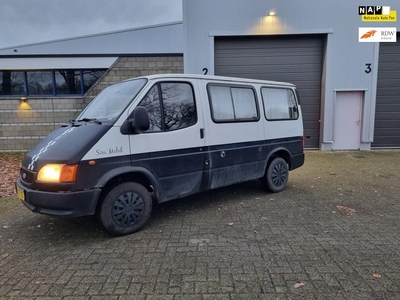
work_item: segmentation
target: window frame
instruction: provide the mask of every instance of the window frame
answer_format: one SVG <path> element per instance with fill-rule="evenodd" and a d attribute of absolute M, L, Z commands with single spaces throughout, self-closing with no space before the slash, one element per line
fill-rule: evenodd
<path fill-rule="evenodd" d="M 4 72 L 9 72 L 10 80 L 10 84 L 8 87 L 10 92 L 9 94 L 4 94 L 4 90 L 0 90 L 0 98 L 11 98 L 16 97 L 14 98 L 25 96 L 27 93 L 27 87 L 26 83 L 27 79 L 26 76 L 26 72 L 25 72 L 21 70 L 0 70 L 2 76 Z M 13 73 L 20 73 L 22 81 L 20 85 L 23 91 L 22 93 L 13 93 L 13 87 L 12 85 L 13 81 L 11 80 L 12 74 Z M 3 80 L 0 84 L 2 86 L 3 84 Z M 5 89 L 7 93 L 8 89 Z M 3 76 L 2 80 L 5 77 Z"/>
<path fill-rule="evenodd" d="M 26 73 L 25 74 L 25 79 L 26 79 L 25 83 L 26 91 L 25 89 L 25 94 L 24 96 L 38 97 L 43 98 L 50 97 L 54 96 L 55 91 L 54 72 L 53 70 L 27 70 L 22 72 Z M 38 72 L 45 73 L 49 73 L 51 80 L 51 93 L 40 94 L 36 94 L 31 92 L 30 89 L 30 85 L 36 81 L 29 82 L 28 77 L 29 79 L 28 73 L 32 73 L 32 76 L 35 76 L 34 73 L 40 73 Z M 34 88 L 32 87 L 31 87 L 32 90 Z"/>
<path fill-rule="evenodd" d="M 299 104 L 300 106 L 297 96 L 297 90 L 290 87 L 269 86 L 268 86 L 261 86 L 260 88 L 260 92 L 263 104 L 264 112 L 264 116 L 266 120 L 270 122 L 281 121 L 295 121 L 299 119 Z M 292 93 L 294 97 L 296 110 L 297 110 L 297 117 L 295 118 L 281 118 L 269 119 L 267 116 L 267 110 L 266 103 L 268 103 L 265 98 L 262 91 L 264 89 L 282 89 L 288 91 L 289 89 Z"/>
<path fill-rule="evenodd" d="M 83 95 L 84 93 L 84 89 L 83 74 L 84 70 L 82 69 L 58 69 L 56 70 L 52 70 L 54 79 L 53 82 L 53 95 L 61 97 L 66 96 Z M 79 76 L 79 93 L 75 93 L 71 94 L 67 93 L 62 93 L 57 91 L 57 72 L 59 73 L 63 71 L 67 71 L 68 70 L 76 72 L 78 72 L 80 73 L 73 76 Z"/>
<path fill-rule="evenodd" d="M 142 132 L 145 134 L 150 133 L 162 133 L 171 132 L 188 128 L 193 126 L 197 124 L 199 120 L 196 97 L 193 84 L 191 82 L 187 81 L 180 80 L 176 81 L 170 80 L 166 80 L 164 81 L 158 81 L 151 86 L 146 92 L 144 96 L 142 97 L 137 106 L 141 106 L 140 105 L 143 100 L 152 89 L 153 89 L 156 85 L 159 98 L 158 100 L 160 105 L 160 111 L 161 117 L 160 115 L 161 125 L 161 130 L 157 131 L 146 131 Z M 165 127 L 164 103 L 161 86 L 162 83 L 172 84 L 176 84 L 178 83 L 183 84 L 188 84 L 191 88 L 194 106 L 195 111 L 196 115 L 196 122 L 186 127 L 171 130 L 167 130 Z"/>
<path fill-rule="evenodd" d="M 24 92 L 20 94 L 0 94 L 0 100 L 3 98 L 16 98 L 20 97 L 41 98 L 53 98 L 58 97 L 56 98 L 69 97 L 79 97 L 85 95 L 85 91 L 84 72 L 87 71 L 102 71 L 104 76 L 108 69 L 100 68 L 95 68 L 93 69 L 74 69 L 72 70 L 80 73 L 75 76 L 79 76 L 80 82 L 78 89 L 79 89 L 79 93 L 69 94 L 61 93 L 57 93 L 56 80 L 56 72 L 71 70 L 73 69 L 42 69 L 22 70 L 21 69 L 15 70 L 0 70 L 0 73 L 7 71 L 17 72 L 21 72 L 24 80 L 23 85 Z M 33 94 L 29 92 L 28 76 L 28 72 L 50 72 L 52 81 L 51 83 L 52 89 L 52 94 Z"/>
<path fill-rule="evenodd" d="M 257 92 L 254 86 L 250 85 L 233 84 L 229 84 L 214 82 L 209 82 L 206 87 L 207 89 L 207 93 L 210 111 L 212 121 L 217 124 L 230 123 L 237 123 L 254 122 L 258 122 L 260 119 L 260 114 L 258 97 Z M 252 90 L 254 98 L 257 117 L 255 118 L 250 118 L 230 119 L 220 120 L 215 118 L 214 113 L 212 101 L 212 97 L 210 88 L 211 86 L 222 87 L 228 87 L 230 91 L 232 107 L 235 114 L 235 107 L 233 101 L 232 88 L 239 88 Z"/>

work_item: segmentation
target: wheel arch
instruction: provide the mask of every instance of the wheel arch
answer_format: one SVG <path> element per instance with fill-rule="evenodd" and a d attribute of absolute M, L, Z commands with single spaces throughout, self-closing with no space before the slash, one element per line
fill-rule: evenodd
<path fill-rule="evenodd" d="M 154 193 L 155 197 L 159 199 L 161 195 L 160 186 L 157 179 L 150 171 L 145 168 L 141 167 L 122 167 L 110 171 L 104 174 L 99 180 L 96 187 L 103 189 L 98 199 L 96 206 L 98 207 L 105 195 L 114 187 L 119 184 L 123 182 L 136 182 L 144 186 L 150 193 Z"/>
<path fill-rule="evenodd" d="M 291 153 L 285 148 L 281 147 L 279 148 L 277 148 L 269 154 L 267 158 L 267 162 L 265 172 L 270 164 L 275 158 L 280 157 L 284 159 L 287 163 L 289 167 L 289 170 L 292 170 L 292 157 Z"/>

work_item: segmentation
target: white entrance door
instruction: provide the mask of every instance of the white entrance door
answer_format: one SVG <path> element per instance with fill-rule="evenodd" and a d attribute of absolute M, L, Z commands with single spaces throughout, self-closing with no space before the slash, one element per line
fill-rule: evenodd
<path fill-rule="evenodd" d="M 360 148 L 361 126 L 362 107 L 363 99 L 363 92 L 336 92 L 336 103 L 335 126 L 335 137 L 334 150 L 355 150 Z"/>

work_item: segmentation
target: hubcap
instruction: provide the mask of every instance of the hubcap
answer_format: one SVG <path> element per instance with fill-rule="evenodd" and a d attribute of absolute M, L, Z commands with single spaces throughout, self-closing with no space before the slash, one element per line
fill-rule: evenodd
<path fill-rule="evenodd" d="M 272 182 L 274 185 L 274 186 L 278 187 L 282 186 L 285 183 L 287 176 L 286 172 L 287 174 L 286 167 L 282 164 L 277 164 L 274 168 L 272 172 Z"/>
<path fill-rule="evenodd" d="M 144 202 L 142 198 L 136 193 L 130 192 L 131 193 L 126 193 L 122 195 L 114 202 L 113 211 L 112 213 L 114 221 L 120 226 L 127 227 L 131 226 L 135 224 L 140 220 L 143 213 L 144 207 Z"/>

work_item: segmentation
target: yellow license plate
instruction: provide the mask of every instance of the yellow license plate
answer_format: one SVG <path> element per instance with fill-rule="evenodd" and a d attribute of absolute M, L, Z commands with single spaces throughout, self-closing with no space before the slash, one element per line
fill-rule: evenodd
<path fill-rule="evenodd" d="M 17 186 L 17 194 L 20 199 L 24 201 L 25 201 L 25 193 L 23 189 Z"/>

